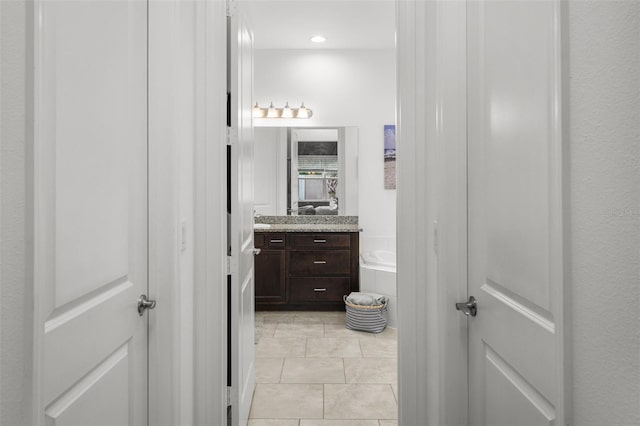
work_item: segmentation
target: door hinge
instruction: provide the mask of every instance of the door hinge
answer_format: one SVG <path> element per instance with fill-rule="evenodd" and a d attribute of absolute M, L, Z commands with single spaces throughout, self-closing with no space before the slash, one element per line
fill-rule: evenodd
<path fill-rule="evenodd" d="M 231 275 L 231 269 L 232 257 L 227 255 L 226 262 L 227 275 Z"/>
<path fill-rule="evenodd" d="M 238 134 L 237 129 L 232 127 L 227 127 L 227 132 L 226 136 L 227 144 L 228 146 L 232 146 L 237 142 L 237 138 Z"/>
<path fill-rule="evenodd" d="M 228 407 L 232 405 L 231 402 L 231 394 L 232 388 L 228 386 L 227 388 L 226 397 L 226 403 Z"/>
<path fill-rule="evenodd" d="M 226 3 L 226 15 L 227 17 L 231 17 L 235 15 L 237 6 L 236 5 L 236 1 L 234 0 L 227 0 Z"/>

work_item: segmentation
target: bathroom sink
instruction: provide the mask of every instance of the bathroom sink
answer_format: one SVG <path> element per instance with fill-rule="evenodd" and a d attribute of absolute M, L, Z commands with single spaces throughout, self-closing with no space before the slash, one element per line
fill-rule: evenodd
<path fill-rule="evenodd" d="M 269 224 L 256 223 L 255 225 L 254 223 L 254 229 L 267 229 L 271 228 L 271 225 Z"/>

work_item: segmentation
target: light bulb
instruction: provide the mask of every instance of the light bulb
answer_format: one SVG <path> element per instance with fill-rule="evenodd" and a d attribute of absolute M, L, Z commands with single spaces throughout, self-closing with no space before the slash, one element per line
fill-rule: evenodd
<path fill-rule="evenodd" d="M 311 111 L 307 108 L 305 107 L 304 103 L 304 101 L 299 109 L 298 108 L 297 118 L 309 118 L 311 115 Z"/>
<path fill-rule="evenodd" d="M 273 102 L 271 102 L 267 113 L 267 118 L 278 118 L 278 113 L 277 109 L 273 106 Z"/>
<path fill-rule="evenodd" d="M 288 102 L 287 102 L 282 111 L 281 119 L 282 118 L 293 118 L 293 112 L 291 108 L 289 106 Z"/>
<path fill-rule="evenodd" d="M 258 103 L 257 101 L 255 105 L 254 105 L 252 114 L 254 118 L 263 118 L 264 116 L 264 109 L 260 108 Z"/>

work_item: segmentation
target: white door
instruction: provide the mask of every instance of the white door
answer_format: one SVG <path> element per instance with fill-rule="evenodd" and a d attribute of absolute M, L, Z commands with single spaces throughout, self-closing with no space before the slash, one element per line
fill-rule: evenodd
<path fill-rule="evenodd" d="M 116 1 L 44 1 L 36 3 L 35 112 L 34 251 L 36 294 L 36 402 L 38 422 L 49 425 L 147 425 L 147 337 L 148 315 L 139 316 L 136 302 L 141 294 L 147 294 L 147 4 L 143 0 Z"/>
<path fill-rule="evenodd" d="M 468 292 L 478 300 L 477 317 L 469 317 L 469 423 L 473 425 L 500 426 L 564 425 L 563 310 L 561 151 L 559 1 L 510 2 L 500 1 L 470 1 L 468 5 L 468 248 Z"/>
<path fill-rule="evenodd" d="M 253 38 L 239 6 L 230 20 L 230 59 L 231 127 L 232 140 L 231 147 L 231 224 L 230 241 L 232 269 L 231 274 L 231 304 L 230 308 L 231 334 L 231 349 L 232 425 L 243 425 L 247 423 L 255 385 L 254 277 L 253 202 L 253 133 L 252 122 Z"/>

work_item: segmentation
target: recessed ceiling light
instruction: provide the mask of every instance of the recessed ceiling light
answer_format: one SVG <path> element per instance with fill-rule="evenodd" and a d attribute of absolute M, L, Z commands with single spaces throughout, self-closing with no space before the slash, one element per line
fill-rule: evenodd
<path fill-rule="evenodd" d="M 311 38 L 311 41 L 315 43 L 321 43 L 326 41 L 326 39 L 324 36 L 320 35 L 316 35 Z"/>

